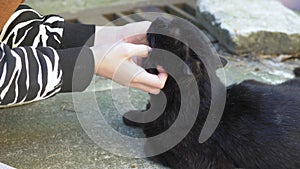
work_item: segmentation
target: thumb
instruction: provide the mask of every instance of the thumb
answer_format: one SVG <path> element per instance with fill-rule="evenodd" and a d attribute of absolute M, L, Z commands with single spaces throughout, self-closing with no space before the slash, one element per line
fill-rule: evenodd
<path fill-rule="evenodd" d="M 126 49 L 127 49 L 126 54 L 128 58 L 132 58 L 134 56 L 141 57 L 143 58 L 148 57 L 149 53 L 152 49 L 152 48 L 146 45 L 138 44 L 125 43 Z"/>

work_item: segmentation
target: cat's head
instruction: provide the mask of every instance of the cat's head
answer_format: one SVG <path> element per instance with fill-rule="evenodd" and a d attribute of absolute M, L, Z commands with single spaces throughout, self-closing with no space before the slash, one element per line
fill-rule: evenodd
<path fill-rule="evenodd" d="M 168 19 L 160 17 L 155 20 L 150 27 L 147 34 L 147 38 L 150 46 L 154 49 L 150 56 L 150 60 L 155 60 L 161 65 L 168 71 L 175 71 L 182 75 L 192 75 L 201 78 L 201 75 L 203 75 L 207 68 L 212 69 L 213 72 L 218 68 L 225 66 L 227 62 L 224 58 L 220 57 L 214 50 L 208 39 L 202 31 L 198 28 L 192 24 L 187 21 L 178 18 L 174 19 Z M 166 51 L 170 52 L 181 59 L 185 64 L 181 64 L 175 61 L 174 60 L 174 56 L 169 55 L 162 51 Z M 161 50 L 154 50 L 159 49 Z"/>

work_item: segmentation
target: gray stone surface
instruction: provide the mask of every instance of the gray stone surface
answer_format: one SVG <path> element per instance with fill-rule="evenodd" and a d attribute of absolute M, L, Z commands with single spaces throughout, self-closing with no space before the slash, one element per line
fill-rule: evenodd
<path fill-rule="evenodd" d="M 66 168 L 79 169 L 88 169 L 92 168 L 99 169 L 131 169 L 133 163 L 137 169 L 165 169 L 165 167 L 145 159 L 134 159 L 117 156 L 103 149 L 93 142 L 85 132 L 79 122 L 74 108 L 71 94 L 59 94 L 53 98 L 27 105 L 5 109 L 0 109 L 0 162 L 22 169 L 39 169 L 43 168 L 56 169 Z M 229 62 L 224 71 L 220 70 L 217 73 L 225 73 L 226 79 L 223 79 L 226 84 L 230 84 L 239 82 L 245 79 L 254 79 L 270 83 L 279 83 L 285 80 L 293 77 L 292 72 L 293 68 L 300 64 L 300 60 L 291 60 L 284 63 L 275 61 L 271 59 L 266 59 L 253 61 L 253 57 L 245 58 L 236 57 L 223 53 Z M 131 136 L 139 137 L 143 136 L 141 130 L 125 126 L 122 121 L 120 113 L 124 113 L 127 108 L 116 110 L 111 94 L 112 81 L 101 78 L 96 78 L 95 85 L 90 87 L 88 91 L 94 91 L 99 106 L 108 124 L 121 133 Z M 137 110 L 144 108 L 148 98 L 147 94 L 136 90 L 131 90 L 129 99 Z M 134 148 L 127 145 L 128 149 Z M 85 111 L 90 111 L 88 107 Z"/>
<path fill-rule="evenodd" d="M 296 13 L 282 5 L 279 1 L 275 0 L 198 0 L 198 12 L 197 16 L 205 28 L 218 39 L 221 43 L 223 45 L 232 52 L 237 54 L 246 53 L 279 54 L 283 53 L 288 54 L 298 54 L 300 51 L 300 17 Z"/>
<path fill-rule="evenodd" d="M 132 159 L 114 155 L 109 152 L 104 150 L 92 141 L 82 128 L 78 120 L 77 115 L 73 107 L 72 94 L 60 94 L 50 99 L 22 106 L 5 109 L 0 109 L 0 162 L 21 169 L 42 169 L 47 168 L 56 169 L 68 168 L 77 169 L 131 169 L 133 164 L 136 168 L 147 169 L 164 169 L 164 167 L 145 159 Z M 121 116 L 114 106 L 111 97 L 111 92 L 108 87 L 112 81 L 101 79 L 97 79 L 95 95 L 104 116 L 108 123 L 116 130 L 123 134 L 139 136 L 143 136 L 141 130 L 125 126 L 122 121 Z M 132 89 L 130 96 L 130 100 L 136 107 L 140 109 L 144 108 L 148 98 L 147 94 Z M 129 150 L 133 147 L 128 147 Z"/>

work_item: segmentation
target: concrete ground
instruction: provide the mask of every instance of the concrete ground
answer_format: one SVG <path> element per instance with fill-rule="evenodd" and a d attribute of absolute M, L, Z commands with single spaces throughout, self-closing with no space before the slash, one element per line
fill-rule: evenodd
<path fill-rule="evenodd" d="M 145 159 L 134 159 L 114 155 L 109 152 L 102 149 L 89 137 L 83 129 L 79 121 L 73 103 L 72 94 L 60 94 L 52 98 L 27 105 L 5 109 L 0 109 L 0 162 L 22 169 L 61 168 L 83 169 L 84 168 L 116 169 L 137 168 L 161 169 L 165 167 Z M 299 60 L 294 59 L 283 62 L 279 61 L 278 57 L 272 57 L 265 59 L 253 55 L 235 56 L 219 50 L 219 52 L 227 58 L 229 62 L 225 69 L 220 70 L 219 73 L 224 70 L 226 77 L 224 81 L 227 85 L 241 81 L 245 79 L 254 79 L 270 83 L 279 83 L 285 80 L 293 77 L 292 71 L 300 62 Z M 105 119 L 113 128 L 121 133 L 129 135 L 142 136 L 141 130 L 128 127 L 123 124 L 120 113 L 124 113 L 126 110 L 116 110 L 112 96 L 111 89 L 111 81 L 101 78 L 95 78 L 95 97 Z M 97 1 L 58 1 L 51 1 L 50 7 L 48 1 L 38 0 L 27 0 L 28 3 L 47 13 L 51 13 L 57 11 L 65 13 L 66 7 L 75 8 L 85 8 L 91 5 L 95 5 Z M 137 110 L 144 108 L 148 98 L 147 94 L 136 90 L 130 90 L 130 95 L 129 99 Z M 98 1 L 97 5 L 101 5 L 112 2 L 103 1 L 103 4 Z M 116 1 L 111 3 L 126 3 L 130 1 Z M 65 4 L 64 7 L 56 8 L 57 4 Z M 218 48 L 218 44 L 214 45 Z"/>

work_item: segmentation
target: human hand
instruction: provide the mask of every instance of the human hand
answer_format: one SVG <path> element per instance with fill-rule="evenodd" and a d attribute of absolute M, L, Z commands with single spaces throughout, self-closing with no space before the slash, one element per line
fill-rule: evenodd
<path fill-rule="evenodd" d="M 151 24 L 151 22 L 147 21 L 143 21 L 141 22 L 132 23 L 122 26 L 96 26 L 95 37 L 95 43 L 94 41 L 95 46 L 99 46 L 108 44 L 112 44 L 118 42 L 118 41 L 123 40 L 129 43 L 139 44 L 143 44 L 148 45 L 147 39 L 146 37 L 146 33 L 149 28 Z"/>
<path fill-rule="evenodd" d="M 147 72 L 141 67 L 135 63 L 140 63 L 143 58 L 147 57 L 151 48 L 147 46 L 146 32 L 151 23 L 149 22 L 140 22 L 126 25 L 122 27 L 110 27 L 112 30 L 112 32 L 119 33 L 119 35 L 114 34 L 114 35 L 111 39 L 107 39 L 106 43 L 95 40 L 95 46 L 91 48 L 94 54 L 95 62 L 95 72 L 96 74 L 104 77 L 109 78 L 120 84 L 131 87 L 137 88 L 150 93 L 154 94 L 158 94 L 162 88 L 163 88 L 168 76 L 162 68 L 158 68 L 159 73 L 158 75 L 154 75 Z M 103 27 L 102 29 L 106 32 L 108 28 Z M 97 37 L 101 34 L 106 34 L 98 32 Z"/>

